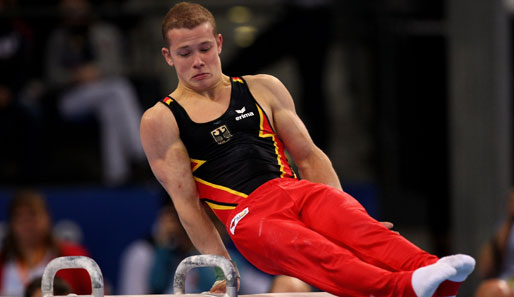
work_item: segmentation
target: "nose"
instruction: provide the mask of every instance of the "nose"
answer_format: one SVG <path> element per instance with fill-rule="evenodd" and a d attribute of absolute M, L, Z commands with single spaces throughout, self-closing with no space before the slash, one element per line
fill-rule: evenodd
<path fill-rule="evenodd" d="M 193 64 L 193 68 L 200 68 L 204 66 L 205 65 L 201 55 L 200 53 L 195 53 L 194 56 Z"/>

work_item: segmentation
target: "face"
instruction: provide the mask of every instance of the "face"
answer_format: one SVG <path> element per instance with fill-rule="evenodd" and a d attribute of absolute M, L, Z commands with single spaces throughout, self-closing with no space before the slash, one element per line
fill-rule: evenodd
<path fill-rule="evenodd" d="M 181 28 L 168 31 L 167 36 L 171 44 L 168 48 L 163 48 L 162 53 L 169 65 L 175 67 L 179 81 L 187 87 L 199 91 L 207 89 L 217 82 L 222 76 L 219 54 L 221 53 L 222 41 L 221 33 L 214 37 L 212 25 L 206 22 L 192 29 Z"/>
<path fill-rule="evenodd" d="M 50 231 L 50 221 L 49 216 L 46 211 L 37 207 L 27 206 L 21 206 L 14 210 L 12 220 L 12 227 L 17 243 L 23 246 L 35 246 L 40 244 L 43 242 Z"/>

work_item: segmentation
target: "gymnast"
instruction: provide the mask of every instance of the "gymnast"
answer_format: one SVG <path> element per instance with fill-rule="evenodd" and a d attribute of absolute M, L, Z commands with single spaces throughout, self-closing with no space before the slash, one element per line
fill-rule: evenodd
<path fill-rule="evenodd" d="M 172 92 L 144 113 L 140 129 L 142 144 L 153 173 L 171 197 L 184 227 L 196 248 L 203 254 L 229 256 L 214 225 L 205 212 L 203 205 L 208 206 L 225 225 L 231 238 L 241 254 L 262 271 L 275 275 L 286 275 L 298 278 L 320 289 L 338 296 L 410 296 L 414 297 L 455 296 L 460 285 L 474 269 L 475 261 L 472 257 L 460 254 L 439 258 L 424 251 L 371 217 L 357 201 L 343 190 L 329 159 L 313 142 L 306 128 L 296 113 L 292 98 L 285 86 L 276 78 L 269 75 L 227 76 L 222 73 L 220 57 L 223 41 L 222 35 L 218 33 L 213 15 L 201 5 L 183 2 L 175 5 L 168 11 L 162 23 L 164 45 L 161 51 L 168 65 L 175 68 L 179 83 Z M 210 291 L 215 292 L 223 291 L 226 285 L 221 274 Z M 298 167 L 298 176 L 292 169 L 286 157 L 286 150 Z"/>

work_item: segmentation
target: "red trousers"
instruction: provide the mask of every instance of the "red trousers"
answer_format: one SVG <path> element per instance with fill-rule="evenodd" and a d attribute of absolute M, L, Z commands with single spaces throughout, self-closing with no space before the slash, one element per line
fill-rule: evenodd
<path fill-rule="evenodd" d="M 234 243 L 243 256 L 258 268 L 267 273 L 276 275 L 281 274 L 296 277 L 324 291 L 340 296 L 376 296 L 415 296 L 411 283 L 412 272 L 416 269 L 436 262 L 438 258 L 422 250 L 369 216 L 361 204 L 347 193 L 322 184 L 313 183 L 305 180 L 285 179 L 274 179 L 261 186 L 233 211 L 227 222 L 227 229 Z"/>

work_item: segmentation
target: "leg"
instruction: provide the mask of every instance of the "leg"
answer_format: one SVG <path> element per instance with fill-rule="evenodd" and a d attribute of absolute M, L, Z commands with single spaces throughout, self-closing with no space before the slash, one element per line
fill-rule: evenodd
<path fill-rule="evenodd" d="M 441 286 L 437 292 L 440 296 L 452 296 L 456 294 L 460 285 L 474 269 L 475 263 L 474 259 L 465 255 L 456 255 L 442 258 L 438 261 L 437 257 L 420 249 L 398 234 L 389 230 L 368 215 L 362 206 L 352 197 L 346 193 L 326 186 L 302 181 L 305 185 L 298 191 L 304 195 L 299 195 L 295 202 L 300 210 L 302 221 L 308 226 L 339 245 L 345 246 L 366 262 L 391 271 L 412 271 L 434 263 L 445 264 L 456 270 Z M 418 278 L 424 283 L 426 277 L 424 273 L 418 273 Z"/>
<path fill-rule="evenodd" d="M 259 268 L 268 273 L 289 275 L 300 279 L 330 293 L 340 296 L 408 296 L 416 296 L 410 283 L 412 272 L 391 272 L 364 262 L 346 249 L 335 244 L 316 232 L 308 228 L 301 222 L 292 218 L 293 213 L 288 213 L 284 210 L 269 216 L 262 217 L 252 214 L 260 210 L 259 206 L 250 205 L 248 215 L 237 224 L 232 239 L 242 254 L 251 262 Z"/>
<path fill-rule="evenodd" d="M 111 185 L 116 185 L 124 182 L 130 173 L 130 161 L 132 157 L 138 161 L 144 159 L 144 153 L 139 138 L 139 121 L 142 113 L 138 104 L 135 93 L 130 85 L 126 80 L 119 78 L 111 78 L 82 85 L 67 93 L 63 98 L 61 109 L 64 114 L 72 116 L 87 112 L 94 113 L 100 120 L 102 153 L 104 172 L 104 181 Z"/>
<path fill-rule="evenodd" d="M 299 278 L 319 288 L 341 296 L 367 296 L 371 294 L 378 296 L 416 296 L 431 297 L 440 284 L 446 280 L 454 281 L 464 275 L 461 281 L 472 271 L 472 258 L 461 255 L 446 257 L 440 260 L 414 246 L 400 236 L 390 237 L 389 240 L 397 243 L 398 247 L 384 240 L 375 239 L 380 233 L 393 234 L 379 223 L 368 218 L 360 224 L 373 223 L 382 228 L 372 227 L 378 233 L 364 234 L 372 239 L 361 238 L 365 243 L 358 243 L 360 256 L 340 240 L 333 240 L 300 220 L 305 215 L 305 196 L 312 196 L 311 190 L 324 192 L 327 187 L 313 185 L 312 183 L 292 180 L 276 179 L 262 186 L 249 196 L 246 201 L 238 206 L 232 216 L 235 216 L 247 206 L 249 212 L 239 222 L 227 222 L 233 241 L 244 256 L 255 265 L 266 272 L 273 274 L 285 274 Z M 346 208 L 353 206 L 365 213 L 361 206 L 354 200 L 333 198 L 333 207 L 339 207 L 339 211 L 332 215 L 339 217 L 346 216 Z M 343 226 L 341 222 L 326 220 L 327 213 L 319 212 L 316 216 L 325 224 L 317 227 Z M 340 233 L 354 239 L 360 237 L 346 227 Z M 383 258 L 365 255 L 366 243 L 369 254 L 382 253 Z M 440 291 L 434 296 L 452 296 L 445 291 Z M 364 233 L 366 228 L 351 225 L 359 230 Z M 383 250 L 375 245 L 383 245 Z M 322 196 L 317 198 L 326 201 Z"/>
<path fill-rule="evenodd" d="M 120 185 L 128 179 L 130 169 L 128 159 L 128 155 L 123 146 L 123 138 L 122 133 L 118 128 L 119 125 L 116 121 L 116 117 L 109 116 L 109 110 L 102 109 L 103 112 L 101 118 L 101 144 L 103 164 L 103 181 L 106 185 L 113 186 Z"/>
<path fill-rule="evenodd" d="M 360 203 L 346 193 L 324 185 L 314 184 L 307 181 L 303 181 L 301 192 L 305 194 L 295 201 L 301 212 L 301 220 L 309 227 L 330 239 L 337 244 L 349 248 L 354 254 L 368 263 L 381 267 L 390 271 L 411 271 L 423 266 L 435 263 L 439 258 L 422 250 L 397 233 L 387 229 L 384 225 L 370 217 Z"/>
<path fill-rule="evenodd" d="M 121 140 L 127 154 L 131 157 L 139 161 L 144 160 L 145 157 L 140 140 L 139 133 L 139 125 L 142 114 L 142 111 L 137 97 L 135 91 L 130 83 L 125 79 L 119 78 L 109 79 L 108 82 L 112 90 L 111 109 L 117 109 L 116 118 L 117 127 L 122 139 Z"/>

